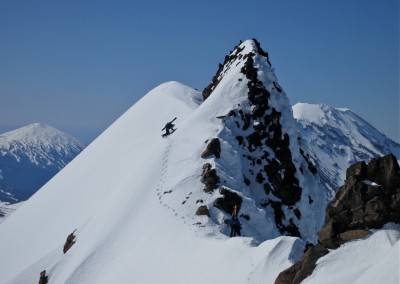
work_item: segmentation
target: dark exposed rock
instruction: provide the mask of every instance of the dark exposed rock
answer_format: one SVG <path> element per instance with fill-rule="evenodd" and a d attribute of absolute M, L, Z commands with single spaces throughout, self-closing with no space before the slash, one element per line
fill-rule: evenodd
<path fill-rule="evenodd" d="M 220 158 L 221 149 L 220 142 L 218 138 L 213 138 L 207 146 L 206 149 L 201 155 L 202 158 L 208 158 L 209 156 L 213 155 L 217 158 Z"/>
<path fill-rule="evenodd" d="M 68 235 L 66 241 L 64 245 L 63 251 L 64 255 L 75 243 L 75 241 L 76 235 L 75 237 L 74 232 L 77 230 L 75 230 L 70 234 Z"/>
<path fill-rule="evenodd" d="M 48 276 L 46 274 L 46 270 L 44 270 L 40 272 L 39 284 L 47 284 L 48 282 Z"/>
<path fill-rule="evenodd" d="M 236 138 L 240 146 L 241 145 L 243 144 L 243 137 L 241 136 L 237 136 L 234 138 Z"/>
<path fill-rule="evenodd" d="M 349 167 L 346 171 L 346 179 L 347 179 L 352 176 L 355 177 L 356 177 L 361 180 L 361 179 L 365 179 L 367 174 L 367 166 L 365 162 L 364 161 L 360 161 L 360 162 L 354 164 Z"/>
<path fill-rule="evenodd" d="M 368 175 L 368 179 L 375 182 L 385 188 L 398 188 L 400 185 L 400 169 L 399 165 L 395 156 L 390 154 L 380 158 L 376 158 L 371 160 L 368 164 L 367 169 Z"/>
<path fill-rule="evenodd" d="M 398 202 L 397 196 L 400 186 L 400 175 L 399 166 L 395 157 L 391 154 L 381 158 L 374 159 L 367 165 L 363 162 L 356 163 L 347 170 L 347 178 L 345 184 L 339 188 L 335 197 L 328 205 L 326 212 L 326 224 L 323 229 L 330 224 L 335 225 L 332 232 L 333 237 L 347 230 L 361 229 L 368 228 L 380 228 L 386 223 L 391 222 L 400 223 L 400 219 L 395 217 L 400 209 Z M 332 218 L 332 222 L 328 221 Z"/>
<path fill-rule="evenodd" d="M 207 193 L 211 192 L 212 191 L 216 188 L 219 181 L 219 178 L 214 168 L 213 170 L 211 164 L 207 163 L 203 165 L 203 171 L 201 177 L 201 182 L 205 184 L 206 186 L 203 190 Z"/>
<path fill-rule="evenodd" d="M 203 205 L 201 206 L 197 209 L 197 210 L 195 214 L 199 216 L 204 215 L 210 217 L 210 214 L 208 209 L 207 206 Z"/>
<path fill-rule="evenodd" d="M 291 267 L 281 273 L 274 283 L 285 284 L 299 283 L 308 276 L 311 275 L 317 260 L 328 252 L 328 249 L 335 249 L 346 242 L 351 240 L 363 238 L 370 234 L 369 228 L 382 228 L 384 224 L 391 222 L 400 223 L 400 168 L 395 157 L 390 154 L 383 157 L 371 160 L 368 165 L 363 162 L 359 162 L 349 167 L 346 173 L 346 179 L 345 183 L 337 192 L 335 198 L 327 205 L 326 213 L 325 224 L 318 234 L 319 240 L 319 244 L 310 248 L 305 254 L 300 261 L 296 263 Z"/>
<path fill-rule="evenodd" d="M 339 239 L 345 242 L 356 239 L 361 239 L 371 234 L 371 232 L 367 230 L 363 230 L 359 229 L 357 230 L 353 230 L 347 231 L 339 235 Z"/>
<path fill-rule="evenodd" d="M 237 194 L 223 187 L 222 186 L 219 190 L 220 194 L 224 197 L 220 197 L 215 200 L 213 205 L 217 208 L 224 211 L 229 214 L 231 214 L 235 205 L 237 206 L 237 214 L 240 210 L 241 205 L 242 201 L 242 198 Z"/>
<path fill-rule="evenodd" d="M 316 263 L 319 258 L 329 253 L 329 251 L 322 245 L 319 244 L 309 248 L 302 258 L 292 266 L 280 273 L 274 283 L 277 284 L 298 284 L 302 282 L 306 278 L 311 275 L 316 266 Z"/>
<path fill-rule="evenodd" d="M 209 97 L 212 92 L 218 85 L 222 78 L 223 74 L 224 67 L 228 66 L 227 67 L 229 70 L 229 64 L 233 64 L 231 63 L 237 58 L 241 56 L 242 55 L 239 55 L 242 50 L 243 52 L 244 46 L 240 48 L 236 46 L 233 52 L 229 55 L 225 56 L 225 58 L 223 64 L 219 64 L 218 69 L 216 73 L 212 79 L 212 82 L 203 90 L 202 95 L 203 99 L 205 100 Z"/>

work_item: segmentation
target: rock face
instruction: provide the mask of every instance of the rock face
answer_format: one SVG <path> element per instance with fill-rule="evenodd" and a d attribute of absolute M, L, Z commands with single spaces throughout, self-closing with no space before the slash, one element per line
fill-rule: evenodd
<path fill-rule="evenodd" d="M 319 238 L 319 244 L 310 248 L 305 254 L 300 261 L 281 273 L 275 281 L 276 284 L 299 283 L 307 277 L 312 274 L 318 259 L 328 253 L 328 249 L 336 249 L 342 244 L 348 241 L 365 237 L 370 233 L 368 229 L 373 228 L 377 229 L 390 222 L 400 223 L 400 168 L 395 156 L 391 154 L 371 160 L 368 165 L 364 162 L 359 162 L 349 167 L 346 173 L 346 180 L 344 185 L 338 189 L 335 197 L 327 206 L 325 224 L 318 234 Z"/>
<path fill-rule="evenodd" d="M 215 169 L 212 169 L 212 167 L 210 163 L 207 163 L 203 165 L 203 171 L 201 177 L 201 182 L 205 184 L 204 192 L 208 193 L 213 191 L 216 188 L 219 181 L 219 178 L 217 174 Z"/>
<path fill-rule="evenodd" d="M 217 97 L 230 98 L 224 102 L 226 107 L 221 109 L 221 115 L 215 117 L 221 120 L 221 132 L 217 134 L 217 140 L 213 138 L 201 158 L 221 157 L 222 162 L 229 161 L 233 167 L 237 169 L 234 180 L 229 178 L 234 170 L 223 165 L 216 159 L 214 162 L 221 178 L 219 185 L 231 192 L 235 192 L 244 197 L 243 213 L 249 216 L 250 220 L 267 220 L 266 215 L 276 223 L 266 222 L 262 224 L 244 223 L 244 232 L 247 225 L 269 234 L 268 238 L 280 235 L 298 236 L 312 243 L 317 242 L 316 233 L 323 223 L 323 211 L 326 205 L 325 200 L 320 191 L 320 181 L 307 149 L 298 135 L 295 122 L 287 96 L 279 85 L 270 62 L 268 53 L 263 50 L 257 40 L 253 39 L 240 44 L 228 55 L 218 69 L 210 84 L 203 90 L 203 97 L 208 103 L 218 101 Z M 221 204 L 222 198 L 218 197 L 213 204 L 219 208 L 226 207 Z M 210 192 L 216 185 L 206 185 L 205 191 Z M 220 154 L 220 141 L 225 142 Z M 244 200 L 255 200 L 252 204 L 247 204 Z M 206 183 L 206 174 L 202 177 L 202 182 Z"/>
<path fill-rule="evenodd" d="M 343 233 L 347 231 L 371 228 L 380 228 L 386 223 L 391 222 L 400 223 L 400 168 L 395 157 L 390 154 L 381 158 L 372 160 L 368 165 L 364 162 L 359 162 L 351 166 L 346 173 L 346 181 L 344 185 L 340 187 L 335 197 L 327 207 L 325 224 L 319 234 L 319 238 L 321 243 L 335 247 L 340 241 L 332 243 L 332 239 L 336 239 Z"/>

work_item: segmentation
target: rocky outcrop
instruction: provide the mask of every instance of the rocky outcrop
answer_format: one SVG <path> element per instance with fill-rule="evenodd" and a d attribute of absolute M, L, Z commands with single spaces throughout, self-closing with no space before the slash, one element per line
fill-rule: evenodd
<path fill-rule="evenodd" d="M 68 235 L 66 241 L 64 245 L 63 251 L 64 255 L 75 243 L 75 241 L 76 235 L 75 237 L 74 232 L 77 230 L 75 230 L 70 234 Z"/>
<path fill-rule="evenodd" d="M 364 162 L 359 162 L 349 167 L 346 173 L 346 181 L 344 185 L 338 189 L 336 196 L 327 206 L 325 224 L 319 234 L 319 239 L 321 243 L 334 248 L 338 246 L 342 243 L 340 236 L 342 233 L 353 230 L 363 230 L 369 228 L 380 228 L 385 224 L 389 222 L 400 223 L 399 213 L 400 209 L 400 169 L 395 156 L 390 154 L 381 158 L 371 160 L 368 165 Z"/>
<path fill-rule="evenodd" d="M 206 148 L 205 150 L 201 155 L 202 158 L 207 158 L 213 155 L 217 158 L 220 158 L 221 149 L 220 142 L 218 138 L 213 138 L 209 143 Z"/>
<path fill-rule="evenodd" d="M 206 205 L 201 205 L 203 206 L 200 206 L 197 210 L 195 214 L 199 216 L 203 216 L 204 215 L 210 217 L 210 213 Z"/>
<path fill-rule="evenodd" d="M 219 181 L 219 178 L 217 174 L 215 169 L 212 169 L 212 167 L 210 163 L 207 163 L 203 165 L 203 171 L 201 177 L 201 182 L 205 184 L 204 192 L 208 193 L 213 191 L 217 186 Z"/>
<path fill-rule="evenodd" d="M 369 229 L 373 228 L 377 229 L 382 228 L 384 224 L 391 222 L 400 223 L 400 168 L 395 156 L 391 154 L 371 160 L 368 165 L 364 162 L 358 162 L 347 169 L 345 184 L 339 188 L 334 199 L 327 205 L 325 224 L 318 234 L 319 238 L 319 244 L 311 247 L 300 260 L 291 267 L 280 273 L 275 283 L 284 284 L 290 284 L 299 283 L 307 277 L 312 274 L 318 259 L 328 253 L 328 249 L 335 249 L 345 242 L 356 239 L 364 238 L 370 234 Z"/>
<path fill-rule="evenodd" d="M 318 244 L 318 245 L 312 247 L 305 253 L 301 259 L 292 266 L 280 273 L 274 283 L 277 284 L 298 284 L 310 275 L 311 275 L 316 266 L 316 263 L 319 258 L 325 255 L 329 252 L 323 245 Z"/>
<path fill-rule="evenodd" d="M 214 206 L 215 207 L 221 210 L 226 212 L 227 214 L 231 215 L 235 206 L 236 206 L 237 214 L 240 210 L 240 208 L 242 203 L 242 199 L 238 194 L 227 189 L 223 187 L 219 188 L 219 193 L 224 197 L 220 197 L 215 200 L 213 204 Z"/>
<path fill-rule="evenodd" d="M 48 282 L 48 276 L 46 274 L 46 270 L 44 270 L 40 272 L 39 284 L 47 284 Z"/>

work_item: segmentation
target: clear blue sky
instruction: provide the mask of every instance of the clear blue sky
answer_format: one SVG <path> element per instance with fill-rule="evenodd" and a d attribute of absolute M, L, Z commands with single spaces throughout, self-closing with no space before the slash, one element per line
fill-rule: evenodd
<path fill-rule="evenodd" d="M 210 82 L 219 64 L 240 40 L 256 38 L 268 52 L 281 86 L 286 92 L 292 105 L 297 102 L 323 103 L 336 107 L 345 107 L 351 109 L 394 140 L 399 141 L 399 0 L 340 0 L 332 1 L 310 0 L 269 0 L 137 1 L 98 1 L 2 0 L 0 4 L 0 133 L 34 122 L 46 123 L 69 133 L 86 143 L 92 140 L 150 90 L 163 82 L 174 80 L 201 90 Z"/>

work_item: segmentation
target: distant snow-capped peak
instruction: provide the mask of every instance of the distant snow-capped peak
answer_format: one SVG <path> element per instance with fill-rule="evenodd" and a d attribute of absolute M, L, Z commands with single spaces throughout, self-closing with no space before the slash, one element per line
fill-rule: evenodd
<path fill-rule="evenodd" d="M 312 157 L 318 169 L 322 179 L 328 188 L 328 199 L 332 198 L 337 188 L 342 185 L 345 179 L 346 169 L 355 162 L 362 161 L 368 161 L 373 158 L 391 153 L 400 159 L 400 145 L 383 134 L 362 118 L 350 110 L 345 108 L 336 108 L 323 104 L 296 103 L 293 107 L 293 115 L 300 125 L 299 129 L 301 135 L 307 142 Z"/>
<path fill-rule="evenodd" d="M 57 129 L 45 124 L 39 123 L 33 123 L 20 128 L 0 135 L 0 156 L 10 156 L 19 162 L 27 158 L 31 163 L 42 166 L 56 165 L 60 169 L 65 166 L 67 162 L 84 148 L 83 144 L 73 137 Z"/>

